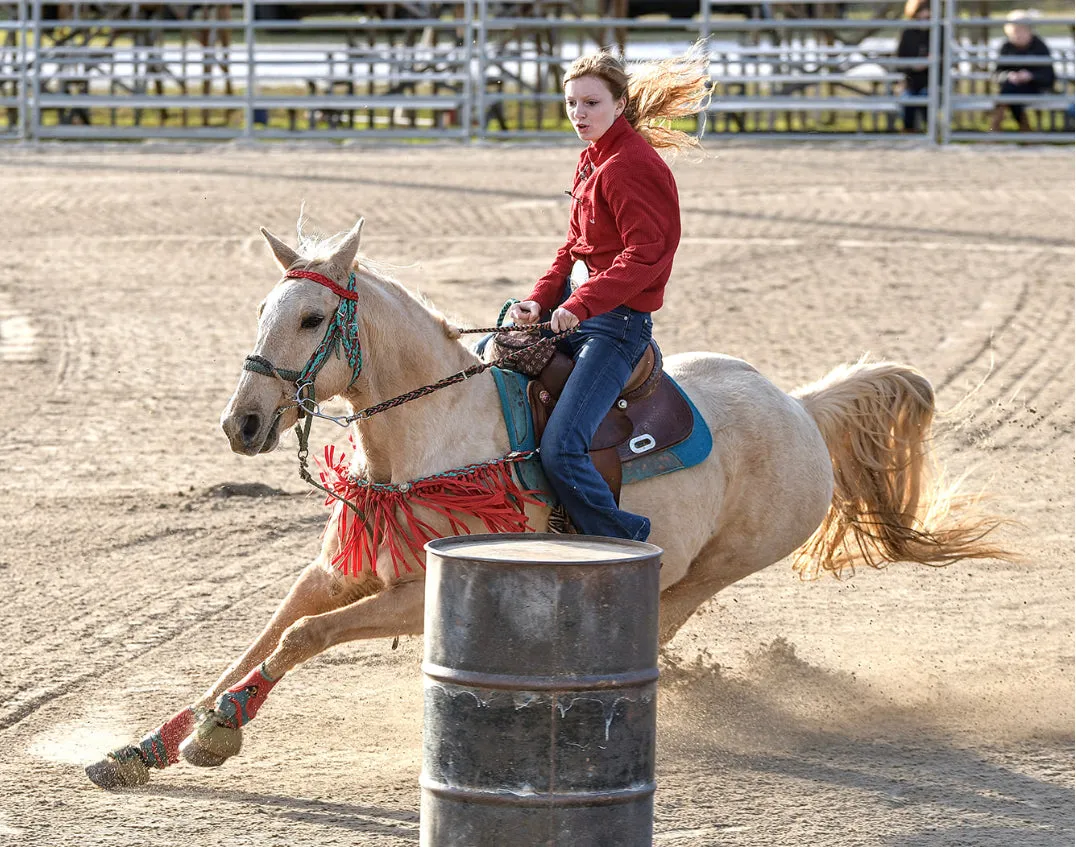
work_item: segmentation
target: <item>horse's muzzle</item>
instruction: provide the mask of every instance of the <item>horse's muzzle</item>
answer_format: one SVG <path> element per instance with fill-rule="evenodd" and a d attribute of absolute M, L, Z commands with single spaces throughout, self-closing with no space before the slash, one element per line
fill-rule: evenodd
<path fill-rule="evenodd" d="M 234 452 L 244 455 L 252 456 L 272 451 L 278 445 L 281 419 L 281 411 L 277 410 L 269 419 L 257 412 L 238 413 L 224 416 L 221 422 L 222 428 L 229 440 L 230 446 Z"/>

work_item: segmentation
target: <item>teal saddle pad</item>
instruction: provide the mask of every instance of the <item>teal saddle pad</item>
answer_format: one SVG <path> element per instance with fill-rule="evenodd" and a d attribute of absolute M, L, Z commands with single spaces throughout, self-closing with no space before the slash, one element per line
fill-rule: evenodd
<path fill-rule="evenodd" d="M 709 428 L 694 404 L 682 389 L 667 373 L 664 378 L 669 379 L 687 402 L 692 411 L 693 423 L 691 434 L 679 444 L 635 458 L 623 465 L 623 485 L 631 484 L 656 476 L 669 473 L 699 464 L 710 454 L 713 444 Z M 493 367 L 491 371 L 497 386 L 512 451 L 531 451 L 538 448 L 530 405 L 526 392 L 529 377 L 514 371 Z M 538 455 L 515 465 L 522 486 L 530 490 L 540 492 L 540 500 L 553 507 L 557 501 L 543 471 Z"/>

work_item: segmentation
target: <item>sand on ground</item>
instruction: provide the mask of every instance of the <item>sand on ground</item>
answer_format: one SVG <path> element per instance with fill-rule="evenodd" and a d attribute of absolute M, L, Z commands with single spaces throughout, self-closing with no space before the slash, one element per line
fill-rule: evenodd
<path fill-rule="evenodd" d="M 143 146 L 4 149 L 0 164 L 5 259 L 0 263 L 0 615 L 0 845 L 416 845 L 421 744 L 420 638 L 347 644 L 289 674 L 248 731 L 242 753 L 217 771 L 177 764 L 137 791 L 108 793 L 88 783 L 81 766 L 140 736 L 199 694 L 258 631 L 301 567 L 315 555 L 326 510 L 296 476 L 293 439 L 274 454 L 251 459 L 231 454 L 217 422 L 254 338 L 257 304 L 278 277 L 257 226 L 288 236 L 303 202 L 313 228 L 336 233 L 365 215 L 364 249 L 462 323 L 488 324 L 506 297 L 521 296 L 547 266 L 565 230 L 573 147 L 179 148 Z M 824 146 L 728 147 L 717 139 L 706 161 L 676 163 L 685 232 L 656 332 L 666 352 L 713 350 L 741 356 L 787 391 L 867 352 L 916 365 L 933 380 L 942 412 L 935 446 L 951 471 L 992 492 L 1023 562 L 971 561 L 940 570 L 905 565 L 802 584 L 784 561 L 725 590 L 693 616 L 663 658 L 655 842 L 660 845 L 966 847 L 1072 845 L 1073 833 L 1073 162 L 1071 150 Z"/>

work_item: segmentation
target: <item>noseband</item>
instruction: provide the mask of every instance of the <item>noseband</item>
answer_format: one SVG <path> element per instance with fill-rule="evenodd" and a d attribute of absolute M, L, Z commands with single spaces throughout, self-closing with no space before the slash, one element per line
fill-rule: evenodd
<path fill-rule="evenodd" d="M 340 303 L 321 341 L 302 370 L 298 371 L 277 367 L 264 357 L 252 354 L 245 357 L 243 369 L 248 371 L 294 383 L 296 389 L 295 396 L 302 412 L 305 401 L 314 403 L 314 384 L 318 374 L 330 355 L 339 345 L 352 369 L 353 376 L 348 388 L 358 379 L 362 369 L 362 354 L 355 317 L 355 311 L 357 298 L 355 273 L 351 271 L 346 288 L 341 287 L 328 277 L 314 271 L 295 269 L 285 272 L 285 278 L 301 278 L 315 282 L 329 289 L 340 298 Z"/>

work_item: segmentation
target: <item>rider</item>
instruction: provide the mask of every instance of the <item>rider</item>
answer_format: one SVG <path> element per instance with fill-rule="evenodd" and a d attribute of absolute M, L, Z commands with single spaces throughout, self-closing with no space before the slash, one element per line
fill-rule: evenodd
<path fill-rule="evenodd" d="M 642 65 L 629 76 L 619 59 L 605 51 L 576 60 L 569 68 L 564 85 L 567 114 L 579 138 L 589 144 L 580 154 L 573 184 L 568 236 L 547 273 L 537 281 L 528 299 L 512 306 L 506 317 L 516 324 L 532 324 L 548 313 L 554 333 L 579 326 L 565 341 L 575 366 L 545 429 L 539 449 L 544 472 L 580 533 L 645 541 L 650 531 L 650 519 L 617 508 L 612 493 L 589 458 L 589 446 L 601 422 L 612 407 L 651 339 L 651 313 L 660 307 L 680 237 L 679 201 L 673 174 L 655 149 L 697 147 L 697 139 L 657 123 L 697 113 L 705 100 L 708 81 L 708 58 L 698 53 Z"/>

